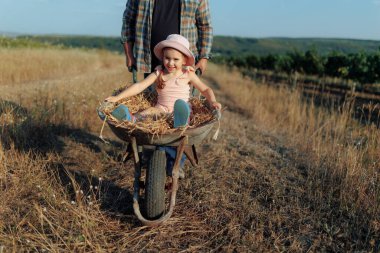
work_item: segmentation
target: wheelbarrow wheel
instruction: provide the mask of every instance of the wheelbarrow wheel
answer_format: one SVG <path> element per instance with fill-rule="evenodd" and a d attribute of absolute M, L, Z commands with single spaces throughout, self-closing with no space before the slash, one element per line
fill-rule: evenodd
<path fill-rule="evenodd" d="M 145 188 L 145 201 L 146 213 L 147 219 L 156 219 L 162 215 L 164 211 L 165 207 L 165 192 L 166 170 L 166 156 L 165 151 L 159 150 L 155 150 L 152 155 L 149 164 L 146 177 Z"/>

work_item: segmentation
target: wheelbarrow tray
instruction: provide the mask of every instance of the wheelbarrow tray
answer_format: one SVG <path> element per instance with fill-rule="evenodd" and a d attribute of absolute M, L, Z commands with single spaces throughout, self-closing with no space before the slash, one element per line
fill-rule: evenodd
<path fill-rule="evenodd" d="M 183 131 L 183 129 L 179 129 L 173 132 L 164 134 L 155 135 L 147 133 L 137 129 L 132 132 L 128 131 L 125 127 L 118 125 L 111 121 L 106 121 L 114 134 L 123 141 L 130 142 L 132 137 L 136 138 L 136 142 L 140 145 L 173 146 L 179 146 L 182 136 L 188 136 L 188 145 L 192 145 L 199 144 L 209 133 L 213 127 L 217 120 L 214 119 L 204 124 L 194 128 L 189 128 Z"/>

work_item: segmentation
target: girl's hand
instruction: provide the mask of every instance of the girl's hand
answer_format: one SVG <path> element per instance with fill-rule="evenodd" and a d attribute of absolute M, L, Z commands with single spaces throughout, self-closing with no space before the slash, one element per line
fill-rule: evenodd
<path fill-rule="evenodd" d="M 213 107 L 218 110 L 221 110 L 222 106 L 221 104 L 215 101 L 216 102 L 212 102 L 212 107 Z"/>
<path fill-rule="evenodd" d="M 119 99 L 115 96 L 111 96 L 105 99 L 106 102 L 113 102 L 114 103 L 118 101 Z"/>

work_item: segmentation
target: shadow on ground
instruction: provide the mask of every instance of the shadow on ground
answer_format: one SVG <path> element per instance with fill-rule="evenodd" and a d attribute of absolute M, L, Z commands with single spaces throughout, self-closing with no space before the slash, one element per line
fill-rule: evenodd
<path fill-rule="evenodd" d="M 112 141 L 107 145 L 97 136 L 82 129 L 73 128 L 67 125 L 63 124 L 58 125 L 34 119 L 30 112 L 25 108 L 13 102 L 9 101 L 0 100 L 0 144 L 5 150 L 13 148 L 21 152 L 31 154 L 37 157 L 45 156 L 50 153 L 61 155 L 69 148 L 66 143 L 68 140 L 78 144 L 96 154 L 99 159 L 105 154 L 114 160 L 121 162 L 120 150 L 124 148 L 123 143 Z M 91 175 L 91 171 L 79 171 L 71 169 L 70 166 L 75 167 L 81 166 L 79 161 L 72 164 L 68 163 L 64 164 L 59 161 L 51 161 L 49 168 L 53 175 L 58 177 L 59 181 L 66 190 L 73 200 L 75 200 L 75 191 L 72 185 L 72 179 L 86 193 L 91 192 L 93 186 L 100 186 L 96 196 L 101 203 L 101 208 L 112 215 L 124 215 L 133 214 L 132 204 L 133 200 L 131 193 L 127 190 L 120 187 L 111 181 L 103 180 L 100 182 L 98 177 Z"/>

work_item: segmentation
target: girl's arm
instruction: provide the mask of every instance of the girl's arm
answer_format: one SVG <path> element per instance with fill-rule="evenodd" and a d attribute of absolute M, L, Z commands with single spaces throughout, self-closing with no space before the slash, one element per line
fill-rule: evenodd
<path fill-rule="evenodd" d="M 155 73 L 151 73 L 150 75 L 140 82 L 134 84 L 130 86 L 116 96 L 111 96 L 105 99 L 105 101 L 112 102 L 116 102 L 122 99 L 134 96 L 140 93 L 150 86 L 157 80 L 157 76 Z"/>
<path fill-rule="evenodd" d="M 200 80 L 200 78 L 193 72 L 189 72 L 189 75 L 191 84 L 193 84 L 195 88 L 199 90 L 201 93 L 209 102 L 215 109 L 220 110 L 221 110 L 222 107 L 220 103 L 216 101 L 216 99 L 213 90 Z"/>

